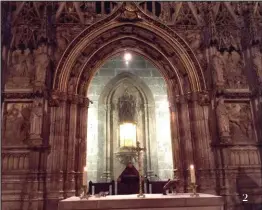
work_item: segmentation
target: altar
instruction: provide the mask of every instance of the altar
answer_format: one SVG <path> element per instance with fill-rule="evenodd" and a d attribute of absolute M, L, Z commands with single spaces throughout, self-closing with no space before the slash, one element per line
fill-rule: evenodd
<path fill-rule="evenodd" d="M 208 194 L 199 194 L 199 197 L 191 197 L 189 193 L 183 193 L 174 195 L 150 194 L 145 194 L 145 198 L 138 198 L 136 194 L 128 195 L 112 195 L 104 197 L 97 197 L 93 196 L 82 200 L 78 197 L 71 197 L 66 199 L 59 202 L 59 206 L 58 210 L 108 210 L 122 210 L 126 209 L 147 210 L 185 210 L 223 210 L 224 201 L 222 197 Z"/>

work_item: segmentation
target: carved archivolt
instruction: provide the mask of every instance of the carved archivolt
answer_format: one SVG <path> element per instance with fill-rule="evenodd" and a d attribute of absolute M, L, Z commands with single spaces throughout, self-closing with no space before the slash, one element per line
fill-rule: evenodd
<path fill-rule="evenodd" d="M 168 65 L 164 68 L 158 64 L 159 68 L 166 79 L 175 73 L 178 84 L 180 84 L 180 92 L 186 91 L 181 87 L 180 77 L 181 73 L 177 70 L 174 62 L 170 56 L 175 55 L 180 59 L 188 76 L 190 86 L 188 91 L 198 91 L 206 89 L 205 80 L 201 68 L 196 58 L 188 45 L 172 30 L 147 16 L 138 9 L 134 11 L 141 17 L 141 21 L 137 22 L 122 23 L 121 20 L 117 23 L 112 21 L 117 17 L 120 16 L 125 8 L 124 8 L 117 11 L 107 18 L 91 26 L 84 31 L 70 44 L 59 63 L 56 72 L 53 88 L 64 92 L 69 83 L 65 82 L 70 80 L 71 69 L 73 68 L 72 63 L 77 60 L 79 56 L 86 56 L 85 63 L 82 67 L 81 73 L 78 77 L 77 85 L 81 85 L 88 76 L 87 86 L 94 72 L 104 60 L 113 54 L 118 49 L 122 49 L 131 43 L 132 48 L 135 41 L 136 45 L 136 49 L 131 50 L 137 50 L 151 58 L 157 66 L 157 61 L 163 61 Z M 86 88 L 81 90 L 79 87 L 75 87 L 75 91 L 83 91 L 79 94 L 85 94 Z M 158 46 L 152 45 L 153 40 Z M 85 74 L 86 66 L 89 73 Z M 125 42 L 125 40 L 132 40 L 132 42 Z M 82 79 L 81 80 L 82 75 L 87 75 Z M 129 34 L 131 30 L 133 34 Z"/>

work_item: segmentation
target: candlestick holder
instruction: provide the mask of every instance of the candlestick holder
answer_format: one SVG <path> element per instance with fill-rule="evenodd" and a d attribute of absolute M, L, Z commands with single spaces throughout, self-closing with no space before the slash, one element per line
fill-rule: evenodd
<path fill-rule="evenodd" d="M 86 199 L 88 199 L 90 196 L 91 198 L 91 196 L 88 191 L 87 185 L 83 185 L 82 188 L 83 192 L 81 193 L 80 198 L 81 200 Z"/>
<path fill-rule="evenodd" d="M 199 197 L 199 195 L 196 191 L 198 185 L 194 184 L 196 183 L 191 183 L 190 186 L 191 191 L 192 189 L 192 193 L 189 195 L 192 197 Z"/>
<path fill-rule="evenodd" d="M 140 142 L 137 142 L 137 146 L 135 150 L 136 150 L 138 155 L 138 159 L 139 175 L 139 195 L 138 193 L 137 197 L 144 198 L 145 198 L 145 194 L 143 193 L 142 178 L 142 167 L 141 152 L 146 149 L 140 147 Z"/>

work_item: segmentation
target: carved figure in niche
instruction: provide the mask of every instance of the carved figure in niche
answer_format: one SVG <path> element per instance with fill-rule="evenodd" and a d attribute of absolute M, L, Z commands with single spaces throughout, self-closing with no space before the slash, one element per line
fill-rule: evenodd
<path fill-rule="evenodd" d="M 224 73 L 225 87 L 228 88 L 247 88 L 248 86 L 246 77 L 243 71 L 243 69 L 244 65 L 242 60 L 240 54 L 234 51 L 231 53 L 225 52 L 224 54 L 226 69 Z"/>
<path fill-rule="evenodd" d="M 225 64 L 223 57 L 220 52 L 216 51 L 216 52 L 212 57 L 212 62 L 214 70 L 214 79 L 216 86 L 221 87 L 223 87 L 225 83 L 224 78 Z"/>
<path fill-rule="evenodd" d="M 41 99 L 37 99 L 35 100 L 34 100 L 31 112 L 30 119 L 30 139 L 32 139 L 41 138 L 42 130 L 42 125 L 43 111 L 43 107 L 42 100 Z"/>
<path fill-rule="evenodd" d="M 40 87 L 45 87 L 46 74 L 49 66 L 50 60 L 50 58 L 48 54 L 48 47 L 45 45 L 41 45 L 34 51 L 35 59 L 35 66 L 36 70 L 35 75 L 35 86 Z"/>
<path fill-rule="evenodd" d="M 252 57 L 254 68 L 258 77 L 260 85 L 261 83 L 262 85 L 262 54 L 257 46 L 256 48 L 255 46 L 253 55 Z"/>
<path fill-rule="evenodd" d="M 127 90 L 126 88 L 124 95 L 119 98 L 118 101 L 119 120 L 121 122 L 129 121 L 134 122 L 135 120 L 136 106 L 136 102 L 135 97 L 127 92 Z"/>
<path fill-rule="evenodd" d="M 229 107 L 229 112 L 230 130 L 233 138 L 239 141 L 249 139 L 252 137 L 252 119 L 251 115 L 250 108 L 247 104 L 239 105 L 241 104 L 230 104 Z"/>
<path fill-rule="evenodd" d="M 26 88 L 31 86 L 32 79 L 33 63 L 33 59 L 32 54 L 31 54 L 29 49 L 26 49 L 24 52 L 20 50 L 15 50 L 12 54 L 11 65 L 9 77 L 6 86 L 12 88 Z"/>
<path fill-rule="evenodd" d="M 230 136 L 230 132 L 229 121 L 228 114 L 229 114 L 227 109 L 224 103 L 224 99 L 222 98 L 220 98 L 217 103 L 216 112 L 217 117 L 218 121 L 218 125 L 219 133 L 221 137 L 226 137 Z"/>
<path fill-rule="evenodd" d="M 19 105 L 13 104 L 9 109 L 8 107 L 5 117 L 5 125 L 4 136 L 3 141 L 5 145 L 21 145 L 26 138 L 28 134 L 29 128 L 29 123 L 30 109 L 27 107 L 21 106 L 23 107 L 19 107 Z"/>

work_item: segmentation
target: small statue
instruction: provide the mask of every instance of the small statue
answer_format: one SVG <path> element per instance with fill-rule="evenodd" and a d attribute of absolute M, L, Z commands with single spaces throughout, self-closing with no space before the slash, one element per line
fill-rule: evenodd
<path fill-rule="evenodd" d="M 42 130 L 42 126 L 43 110 L 42 104 L 40 100 L 35 100 L 33 103 L 33 105 L 30 118 L 30 139 L 41 139 Z"/>
<path fill-rule="evenodd" d="M 215 74 L 214 78 L 215 76 L 215 82 L 217 86 L 224 86 L 225 82 L 224 79 L 224 73 L 225 63 L 220 52 L 217 51 L 212 57 L 212 60 Z"/>
<path fill-rule="evenodd" d="M 35 66 L 36 70 L 35 75 L 35 85 L 38 87 L 44 87 L 45 85 L 46 74 L 47 72 L 50 60 L 50 58 L 48 54 L 48 50 L 47 46 L 43 45 L 41 45 L 37 50 L 36 49 L 34 53 L 35 55 Z"/>

